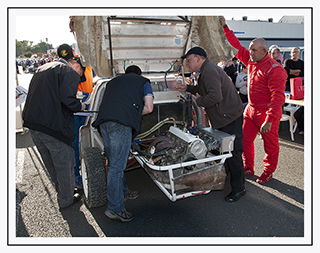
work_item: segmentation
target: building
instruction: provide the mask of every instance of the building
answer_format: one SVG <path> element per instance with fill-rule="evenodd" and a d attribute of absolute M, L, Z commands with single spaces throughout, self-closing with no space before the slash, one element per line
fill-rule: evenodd
<path fill-rule="evenodd" d="M 274 45 L 278 45 L 280 47 L 304 47 L 304 16 L 284 16 L 280 19 L 278 23 L 273 22 L 272 17 L 267 20 L 247 20 L 247 16 L 243 16 L 242 20 L 227 20 L 227 23 L 231 30 L 233 30 L 235 34 L 240 41 L 242 45 L 248 48 L 250 43 L 254 38 L 258 37 L 262 37 L 267 40 L 268 46 Z"/>

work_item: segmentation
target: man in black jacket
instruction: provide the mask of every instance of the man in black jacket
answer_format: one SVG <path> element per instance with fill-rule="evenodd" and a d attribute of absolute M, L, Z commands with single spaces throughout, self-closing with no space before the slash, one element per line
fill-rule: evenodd
<path fill-rule="evenodd" d="M 38 150 L 54 184 L 58 194 L 58 202 L 60 209 L 66 208 L 78 200 L 80 195 L 74 197 L 74 155 L 72 146 L 73 140 L 75 134 L 74 127 L 73 113 L 84 109 L 86 105 L 80 103 L 76 96 L 77 89 L 79 82 L 79 74 L 80 66 L 70 53 L 70 57 L 46 64 L 39 68 L 34 75 L 30 83 L 28 94 L 23 112 L 24 127 L 29 128 L 31 136 Z M 61 50 L 60 46 L 57 51 Z"/>
<path fill-rule="evenodd" d="M 115 78 L 107 83 L 103 99 L 101 103 L 96 121 L 92 125 L 98 129 L 103 138 L 105 152 L 108 162 L 109 167 L 107 183 L 107 192 L 108 206 L 105 215 L 112 219 L 118 219 L 124 222 L 132 221 L 133 215 L 124 208 L 124 201 L 138 197 L 138 192 L 129 190 L 125 180 L 124 171 L 126 167 L 132 141 L 140 131 L 142 115 L 151 113 L 153 109 L 153 95 L 151 86 L 149 80 L 141 76 L 141 70 L 138 66 L 132 65 L 127 68 L 124 75 Z"/>

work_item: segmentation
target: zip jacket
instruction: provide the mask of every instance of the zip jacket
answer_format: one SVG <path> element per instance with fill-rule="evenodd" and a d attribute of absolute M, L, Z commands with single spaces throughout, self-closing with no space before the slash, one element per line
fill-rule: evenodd
<path fill-rule="evenodd" d="M 24 127 L 45 133 L 71 146 L 72 146 L 73 140 L 75 134 L 73 113 L 81 111 L 81 103 L 76 97 L 77 88 L 78 86 L 80 77 L 76 71 L 72 69 L 68 63 L 63 60 L 54 62 L 48 63 L 39 68 L 34 75 L 30 83 L 27 97 L 23 112 Z"/>
<path fill-rule="evenodd" d="M 268 55 L 264 59 L 259 62 L 254 62 L 250 60 L 249 50 L 240 44 L 238 39 L 227 25 L 224 29 L 225 34 L 230 44 L 235 48 L 239 50 L 235 56 L 248 68 L 248 99 L 250 105 L 256 108 L 268 108 L 267 112 L 266 121 L 273 123 L 275 119 L 281 117 L 282 113 L 282 106 L 285 101 L 285 85 L 287 77 L 287 73 L 283 67 Z"/>

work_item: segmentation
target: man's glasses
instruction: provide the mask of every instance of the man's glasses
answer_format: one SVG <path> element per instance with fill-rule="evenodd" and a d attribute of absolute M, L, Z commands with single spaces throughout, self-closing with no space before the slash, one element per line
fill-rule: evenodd
<path fill-rule="evenodd" d="M 191 56 L 193 57 L 186 58 L 186 62 L 188 62 L 193 58 L 197 56 L 195 55 Z"/>

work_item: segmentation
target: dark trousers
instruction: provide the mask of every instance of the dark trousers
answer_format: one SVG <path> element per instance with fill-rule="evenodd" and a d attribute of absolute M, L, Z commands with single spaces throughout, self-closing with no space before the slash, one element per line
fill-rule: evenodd
<path fill-rule="evenodd" d="M 47 170 L 56 189 L 59 207 L 63 208 L 67 207 L 73 203 L 74 182 L 75 182 L 74 172 L 74 168 L 75 162 L 73 148 L 65 143 L 54 138 L 46 134 L 30 129 L 29 131 L 33 141 L 37 148 L 41 156 L 43 162 Z"/>
<path fill-rule="evenodd" d="M 245 189 L 245 183 L 244 168 L 242 156 L 243 148 L 243 144 L 242 140 L 243 136 L 242 133 L 243 117 L 242 114 L 239 118 L 227 125 L 217 130 L 219 130 L 225 132 L 232 135 L 235 135 L 236 137 L 234 141 L 234 148 L 232 152 L 232 157 L 227 159 L 226 161 L 230 174 L 230 182 L 232 189 L 233 192 L 236 193 L 241 191 Z"/>
<path fill-rule="evenodd" d="M 299 131 L 304 131 L 304 108 L 302 105 L 294 114 L 294 116 L 297 122 Z"/>

